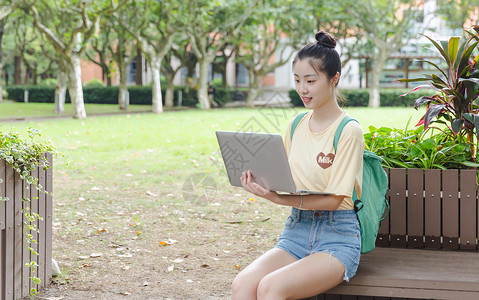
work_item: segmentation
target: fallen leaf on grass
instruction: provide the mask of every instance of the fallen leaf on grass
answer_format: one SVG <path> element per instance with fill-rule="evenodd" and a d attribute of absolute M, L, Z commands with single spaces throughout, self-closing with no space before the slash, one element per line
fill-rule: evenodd
<path fill-rule="evenodd" d="M 102 256 L 102 253 L 93 253 L 89 255 L 91 256 L 89 257 L 93 258 L 97 258 Z"/>
<path fill-rule="evenodd" d="M 127 291 L 125 292 L 120 293 L 125 296 L 131 295 L 131 293 Z"/>
<path fill-rule="evenodd" d="M 165 246 L 171 245 L 177 243 L 177 241 L 170 238 L 168 240 L 164 241 L 160 241 L 160 245 Z"/>
<path fill-rule="evenodd" d="M 157 197 L 158 195 L 153 193 L 150 191 L 146 191 L 146 194 L 153 197 Z"/>
<path fill-rule="evenodd" d="M 167 270 L 168 272 L 172 272 L 174 269 L 174 265 L 170 265 L 172 266 L 169 266 Z"/>

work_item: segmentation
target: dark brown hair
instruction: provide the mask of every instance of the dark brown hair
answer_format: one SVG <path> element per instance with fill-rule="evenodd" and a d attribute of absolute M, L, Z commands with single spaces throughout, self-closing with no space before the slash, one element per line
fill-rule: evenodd
<path fill-rule="evenodd" d="M 341 74 L 341 63 L 339 55 L 335 49 L 336 41 L 334 37 L 325 31 L 318 31 L 315 36 L 317 42 L 308 44 L 301 48 L 296 55 L 293 61 L 293 66 L 299 60 L 307 60 L 312 67 L 317 73 L 321 72 L 327 75 L 328 79 L 332 79 L 338 72 Z"/>

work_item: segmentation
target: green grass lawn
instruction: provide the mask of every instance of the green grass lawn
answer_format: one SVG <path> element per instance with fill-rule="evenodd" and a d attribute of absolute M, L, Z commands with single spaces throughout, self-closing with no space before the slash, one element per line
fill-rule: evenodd
<path fill-rule="evenodd" d="M 68 103 L 66 104 L 64 113 L 60 114 L 54 114 L 54 103 L 24 103 L 20 102 L 18 103 L 10 101 L 4 101 L 0 103 L 0 119 L 13 118 L 29 118 L 55 116 L 61 116 L 68 117 L 72 116 L 72 105 Z M 125 112 L 120 110 L 118 105 L 92 104 L 85 104 L 85 109 L 88 114 L 97 114 L 114 113 Z M 129 105 L 129 111 L 133 112 L 142 111 L 147 111 L 151 110 L 151 106 L 139 105 Z"/>
<path fill-rule="evenodd" d="M 216 130 L 242 130 L 284 133 L 288 123 L 300 110 L 295 109 L 238 108 L 206 111 L 195 110 L 169 111 L 156 115 L 151 113 L 88 117 L 85 121 L 68 118 L 6 123 L 0 123 L 0 130 L 23 132 L 30 127 L 41 129 L 43 139 L 49 140 L 65 156 L 54 159 L 54 258 L 59 262 L 64 274 L 56 279 L 60 290 L 109 292 L 115 295 L 94 294 L 101 299 L 120 297 L 125 292 L 152 298 L 159 296 L 180 299 L 206 299 L 211 296 L 223 298 L 229 293 L 231 281 L 237 272 L 266 250 L 273 246 L 289 210 L 253 197 L 241 189 L 230 186 L 225 175 L 215 135 Z M 370 125 L 404 128 L 409 119 L 414 125 L 424 112 L 408 108 L 347 108 L 347 112 L 359 121 L 365 132 Z M 37 104 L 16 104 L 0 103 L 2 116 L 7 105 L 18 113 L 18 107 L 27 108 L 31 117 Z M 166 247 L 159 243 L 170 239 L 177 242 Z M 88 258 L 91 253 L 102 253 L 100 258 Z M 188 184 L 197 180 L 196 190 Z M 79 299 L 81 295 L 69 294 L 72 298 Z M 209 183 L 207 187 L 201 184 L 202 179 Z M 145 280 L 152 284 L 144 286 Z"/>

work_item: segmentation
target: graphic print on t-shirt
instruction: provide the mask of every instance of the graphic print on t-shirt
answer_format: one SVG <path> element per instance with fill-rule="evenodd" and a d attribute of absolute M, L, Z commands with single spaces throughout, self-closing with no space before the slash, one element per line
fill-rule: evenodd
<path fill-rule="evenodd" d="M 318 164 L 321 168 L 326 169 L 330 167 L 333 163 L 335 156 L 335 154 L 331 153 L 330 153 L 326 155 L 322 152 L 321 152 L 317 155 L 316 160 Z"/>

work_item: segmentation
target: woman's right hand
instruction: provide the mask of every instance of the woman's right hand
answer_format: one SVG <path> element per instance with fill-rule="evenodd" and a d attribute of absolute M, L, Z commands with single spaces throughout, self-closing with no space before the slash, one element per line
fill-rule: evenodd
<path fill-rule="evenodd" d="M 274 199 L 279 195 L 275 192 L 269 190 L 259 184 L 255 179 L 251 171 L 249 170 L 242 173 L 241 180 L 242 185 L 245 190 L 257 196 L 264 198 L 273 202 L 275 202 Z"/>

